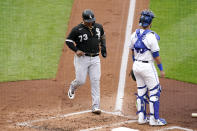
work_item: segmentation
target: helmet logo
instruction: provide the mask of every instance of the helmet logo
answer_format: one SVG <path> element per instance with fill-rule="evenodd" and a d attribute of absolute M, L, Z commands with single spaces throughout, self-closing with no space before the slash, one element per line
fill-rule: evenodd
<path fill-rule="evenodd" d="M 94 14 L 91 10 L 87 9 L 83 11 L 82 16 L 82 17 L 84 21 L 89 23 L 90 22 L 95 22 L 95 19 Z"/>

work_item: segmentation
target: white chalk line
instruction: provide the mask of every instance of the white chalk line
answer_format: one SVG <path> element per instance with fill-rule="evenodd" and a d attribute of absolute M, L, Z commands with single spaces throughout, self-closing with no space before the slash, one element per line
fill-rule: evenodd
<path fill-rule="evenodd" d="M 135 7 L 136 0 L 130 0 L 130 4 L 129 9 L 127 22 L 125 38 L 124 47 L 122 57 L 120 72 L 119 81 L 118 90 L 116 100 L 115 111 L 120 111 L 122 110 L 122 106 L 124 94 L 125 82 L 126 72 L 128 60 L 129 48 L 128 42 L 130 41 L 131 32 L 132 30 L 133 22 Z"/>
<path fill-rule="evenodd" d="M 131 34 L 130 34 L 132 30 L 133 21 L 134 15 L 135 6 L 136 0 L 130 0 L 130 5 L 128 15 L 126 31 L 124 46 L 124 48 L 122 56 L 121 66 L 119 80 L 118 90 L 116 100 L 115 111 L 121 112 L 122 110 L 123 99 L 124 95 L 125 81 L 126 76 L 126 72 L 128 61 L 129 48 L 128 43 L 131 40 L 129 39 Z M 183 128 L 178 126 L 174 126 L 166 128 L 159 130 L 161 131 L 171 129 L 180 129 L 188 131 L 194 131 L 192 130 L 187 128 Z"/>
<path fill-rule="evenodd" d="M 89 131 L 96 130 L 108 127 L 120 126 L 120 125 L 132 123 L 137 122 L 137 120 L 127 120 L 129 121 L 125 121 L 111 124 L 100 126 L 86 129 L 79 130 L 82 131 Z"/>
<path fill-rule="evenodd" d="M 82 131 L 89 131 L 96 130 L 109 127 L 114 127 L 119 126 L 125 124 L 134 123 L 138 121 L 136 120 L 127 120 L 129 121 L 125 121 L 111 124 L 101 126 L 85 129 L 79 130 Z M 174 129 L 178 129 L 188 131 L 194 131 L 194 130 L 187 128 L 185 128 L 177 126 L 173 126 L 165 128 L 158 130 L 155 131 L 162 131 Z"/>
<path fill-rule="evenodd" d="M 41 127 L 32 125 L 33 123 L 45 121 L 54 119 L 63 118 L 71 116 L 83 114 L 91 112 L 91 110 L 87 110 L 85 111 L 76 112 L 72 113 L 59 115 L 46 118 L 36 119 L 38 120 L 33 120 L 17 123 L 16 122 L 16 126 L 20 126 L 32 128 L 39 128 Z M 102 128 L 118 126 L 125 124 L 134 123 L 138 121 L 135 119 L 131 120 L 129 120 L 121 122 L 105 125 L 91 128 L 79 130 L 82 131 L 88 131 L 102 129 Z M 102 110 L 101 109 L 102 113 L 118 116 L 119 116 L 132 119 L 131 118 L 130 116 L 126 116 L 124 115 L 120 112 L 111 112 Z M 165 128 L 158 130 L 159 131 L 163 131 L 173 129 L 179 129 L 187 131 L 193 131 L 192 129 L 184 128 L 177 126 L 173 126 Z"/>
<path fill-rule="evenodd" d="M 43 118 L 35 120 L 32 120 L 24 122 L 16 123 L 17 126 L 24 126 L 31 127 L 32 125 L 31 124 L 38 122 L 40 122 L 50 120 L 59 118 L 63 118 L 75 115 L 77 115 L 87 113 L 92 111 L 90 110 L 85 110 L 87 111 L 76 112 L 67 114 L 59 115 L 47 118 Z"/>
<path fill-rule="evenodd" d="M 158 130 L 156 131 L 162 131 L 174 129 L 178 129 L 188 131 L 194 131 L 192 129 L 180 127 L 178 126 L 173 126 L 169 127 Z"/>
<path fill-rule="evenodd" d="M 127 67 L 129 50 L 128 45 L 129 40 L 131 31 L 132 31 L 133 22 L 135 6 L 136 0 L 130 0 L 130 4 L 128 17 L 126 31 L 124 46 L 123 54 L 122 56 L 121 67 L 120 72 L 118 89 L 116 101 L 115 110 L 117 112 L 110 112 L 101 110 L 103 111 L 101 112 L 108 114 L 115 115 L 128 118 L 128 116 L 126 116 L 122 115 L 121 110 L 122 112 L 122 106 L 124 94 L 125 81 L 126 75 L 126 71 Z M 17 126 L 32 127 L 33 127 L 33 123 L 45 121 L 59 118 L 63 118 L 75 115 L 77 115 L 87 113 L 92 111 L 90 110 L 86 110 L 88 111 L 84 111 L 72 113 L 55 116 L 47 118 L 43 118 L 36 120 L 32 120 L 24 122 L 16 123 Z M 91 128 L 80 130 L 81 131 L 88 131 L 105 128 L 108 127 L 118 126 L 123 124 L 127 124 L 137 122 L 137 120 L 127 120 L 129 121 L 125 121 L 102 126 Z M 158 131 L 162 131 L 170 129 L 181 129 L 187 131 L 193 131 L 192 129 L 184 128 L 177 126 L 173 126 L 171 127 L 165 128 Z"/>
<path fill-rule="evenodd" d="M 84 111 L 76 112 L 72 113 L 59 115 L 46 118 L 43 118 L 35 120 L 31 120 L 23 122 L 17 123 L 16 124 L 17 126 L 32 127 L 32 125 L 33 123 L 45 121 L 54 119 L 63 118 L 75 115 L 78 115 L 91 112 L 91 110 L 88 110 Z M 113 115 L 119 116 L 123 117 L 128 118 L 128 116 L 124 116 L 121 112 L 112 112 L 101 110 L 102 113 Z"/>

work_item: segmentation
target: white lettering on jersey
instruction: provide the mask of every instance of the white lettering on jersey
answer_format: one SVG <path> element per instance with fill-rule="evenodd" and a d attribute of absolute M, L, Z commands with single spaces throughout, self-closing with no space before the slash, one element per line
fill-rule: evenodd
<path fill-rule="evenodd" d="M 95 34 L 99 37 L 97 38 L 100 39 L 100 32 L 99 28 L 96 28 L 96 30 L 97 34 Z"/>

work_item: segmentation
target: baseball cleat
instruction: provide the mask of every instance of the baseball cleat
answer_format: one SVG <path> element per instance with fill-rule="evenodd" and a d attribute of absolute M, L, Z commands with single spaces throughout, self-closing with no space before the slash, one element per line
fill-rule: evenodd
<path fill-rule="evenodd" d="M 68 93 L 68 98 L 70 99 L 74 99 L 75 95 L 75 92 L 71 90 L 73 89 L 69 88 Z"/>
<path fill-rule="evenodd" d="M 149 123 L 149 117 L 146 116 L 144 112 L 140 112 L 138 115 L 138 124 L 144 124 Z"/>
<path fill-rule="evenodd" d="M 101 110 L 97 108 L 94 108 L 92 111 L 92 113 L 100 115 L 98 114 L 101 114 Z"/>
<path fill-rule="evenodd" d="M 149 123 L 149 118 L 147 117 L 144 119 L 138 119 L 138 124 L 141 124 L 139 125 Z"/>
<path fill-rule="evenodd" d="M 166 123 L 165 119 L 160 118 L 156 120 L 151 120 L 149 121 L 149 125 L 154 126 L 163 126 L 167 124 L 167 121 Z"/>

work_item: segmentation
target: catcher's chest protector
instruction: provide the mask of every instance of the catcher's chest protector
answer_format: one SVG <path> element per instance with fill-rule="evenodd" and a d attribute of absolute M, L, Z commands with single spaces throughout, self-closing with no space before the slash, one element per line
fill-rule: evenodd
<path fill-rule="evenodd" d="M 149 30 L 145 30 L 140 36 L 140 29 L 137 29 L 136 32 L 137 38 L 138 38 L 134 45 L 134 49 L 135 49 L 137 53 L 141 53 L 142 54 L 148 50 L 151 50 L 147 48 L 142 40 L 144 39 L 146 34 L 153 31 Z"/>

